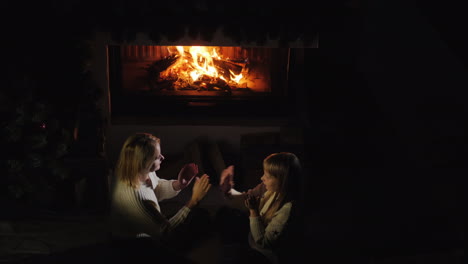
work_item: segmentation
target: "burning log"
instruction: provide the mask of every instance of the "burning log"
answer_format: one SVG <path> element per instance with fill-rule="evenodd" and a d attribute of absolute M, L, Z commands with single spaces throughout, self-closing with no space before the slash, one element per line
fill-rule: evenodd
<path fill-rule="evenodd" d="M 229 69 L 237 75 L 241 73 L 243 68 L 246 66 L 246 63 L 242 64 L 229 61 L 223 60 L 214 59 L 213 61 L 216 67 L 217 67 L 223 70 L 223 72 L 225 72 L 229 73 Z"/>
<path fill-rule="evenodd" d="M 168 86 L 167 81 L 172 81 L 167 79 L 165 80 L 160 80 L 160 73 L 168 68 L 178 60 L 179 56 L 175 54 L 176 55 L 171 55 L 164 58 L 160 60 L 158 60 L 149 65 L 144 69 L 147 71 L 148 83 L 150 88 L 155 90 L 156 86 L 159 89 L 168 89 Z"/>
<path fill-rule="evenodd" d="M 193 87 L 186 81 L 180 79 L 176 81 L 175 81 L 173 85 L 173 88 L 177 90 L 197 90 Z"/>
<path fill-rule="evenodd" d="M 243 65 L 248 63 L 248 59 L 228 59 L 226 60 L 232 63 L 241 64 Z"/>
<path fill-rule="evenodd" d="M 180 56 L 176 54 L 172 54 L 174 55 L 170 55 L 160 60 L 158 60 L 149 65 L 147 68 L 148 71 L 161 72 L 165 70 L 169 67 L 176 61 L 178 60 Z"/>

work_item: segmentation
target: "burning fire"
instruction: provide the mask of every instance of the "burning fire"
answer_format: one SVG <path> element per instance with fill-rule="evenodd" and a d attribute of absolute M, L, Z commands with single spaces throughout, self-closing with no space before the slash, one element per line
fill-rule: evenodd
<path fill-rule="evenodd" d="M 243 58 L 239 59 L 224 58 L 220 55 L 219 47 L 191 46 L 173 46 L 167 48 L 170 55 L 150 65 L 150 72 L 157 73 L 157 84 L 160 87 L 167 87 L 168 89 L 185 90 L 228 90 L 242 88 L 247 88 L 248 64 L 248 60 Z"/>

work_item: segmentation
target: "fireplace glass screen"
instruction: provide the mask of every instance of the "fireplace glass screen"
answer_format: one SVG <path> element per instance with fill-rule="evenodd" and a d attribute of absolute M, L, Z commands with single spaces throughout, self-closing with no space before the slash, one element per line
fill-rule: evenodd
<path fill-rule="evenodd" d="M 241 102 L 263 101 L 284 96 L 287 89 L 287 79 L 289 64 L 289 48 L 251 47 L 201 46 L 160 46 L 138 45 L 108 45 L 110 86 L 112 103 L 118 108 L 121 104 L 129 105 L 125 101 L 130 101 L 138 97 L 147 99 L 151 98 L 160 104 L 175 104 L 183 102 L 193 105 L 206 103 Z"/>

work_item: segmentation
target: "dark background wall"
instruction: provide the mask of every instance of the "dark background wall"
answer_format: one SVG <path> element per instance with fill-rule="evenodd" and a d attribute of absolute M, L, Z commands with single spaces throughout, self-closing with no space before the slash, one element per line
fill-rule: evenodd
<path fill-rule="evenodd" d="M 467 142 L 467 110 L 465 101 L 467 82 L 465 40 L 456 7 L 435 6 L 422 2 L 400 1 L 389 3 L 382 1 L 350 1 L 342 5 L 321 4 L 319 9 L 307 9 L 300 3 L 293 3 L 292 8 L 282 11 L 297 15 L 290 19 L 272 6 L 265 14 L 257 4 L 247 14 L 246 24 L 257 18 L 255 10 L 262 14 L 264 21 L 276 21 L 265 29 L 260 26 L 246 32 L 245 36 L 255 40 L 269 30 L 286 39 L 299 31 L 310 33 L 317 29 L 317 16 L 309 15 L 320 13 L 321 28 L 319 49 L 306 50 L 303 82 L 307 108 L 300 113 L 303 118 L 306 140 L 308 196 L 307 227 L 308 244 L 320 254 L 321 249 L 337 250 L 351 254 L 370 249 L 384 255 L 430 251 L 461 246 L 464 234 L 463 225 L 466 219 L 466 208 L 462 202 L 463 178 L 466 174 Z M 138 24 L 132 19 L 139 11 L 125 7 L 126 1 L 107 3 L 111 8 L 108 16 L 97 16 L 107 5 L 99 5 L 94 9 L 80 1 L 74 1 L 67 4 L 37 4 L 26 9 L 16 3 L 11 22 L 16 25 L 5 32 L 10 38 L 8 51 L 18 51 L 5 54 L 10 65 L 6 85 L 16 96 L 1 97 L 4 106 L 2 114 L 9 117 L 16 109 L 10 98 L 21 98 L 21 89 L 32 92 L 34 101 L 40 99 L 53 106 L 54 112 L 63 127 L 73 132 L 75 121 L 66 114 L 87 113 L 91 116 L 81 115 L 82 124 L 96 125 L 99 121 L 94 110 L 88 111 L 95 99 L 93 93 L 75 86 L 91 87 L 81 77 L 82 70 L 87 68 L 86 54 L 73 53 L 76 57 L 64 61 L 61 52 L 73 51 L 96 28 L 112 31 L 116 37 L 132 37 L 132 32 L 149 25 L 143 20 Z M 209 36 L 211 27 L 199 21 L 192 25 L 192 29 L 200 31 L 203 36 Z M 161 32 L 177 39 L 178 26 L 174 26 L 175 31 L 160 28 Z M 204 14 L 211 10 L 194 5 L 190 10 Z M 235 37 L 241 37 L 236 23 L 228 32 Z M 453 15 L 451 19 L 441 20 L 437 14 Z M 53 21 L 40 20 L 49 14 Z M 29 43 L 38 43 L 35 50 L 30 48 Z M 142 12 L 144 18 L 151 18 L 152 14 Z M 38 47 L 47 52 L 35 53 Z M 2 153 L 6 158 L 12 153 Z M 58 93 L 62 97 L 54 100 Z M 304 34 L 307 38 L 314 34 Z M 22 73 L 26 69 L 26 79 Z"/>
<path fill-rule="evenodd" d="M 467 84 L 466 57 L 457 47 L 459 41 L 464 41 L 458 30 L 452 29 L 454 37 L 450 38 L 436 26 L 443 21 L 434 14 L 447 12 L 447 6 L 432 7 L 428 4 L 398 1 L 390 3 L 382 1 L 353 1 L 358 8 L 337 8 L 324 13 L 322 22 L 326 29 L 320 36 L 320 50 L 308 52 L 309 70 L 321 72 L 319 89 L 310 89 L 310 105 L 311 121 L 308 148 L 313 161 L 309 195 L 309 235 L 315 249 L 327 244 L 340 245 L 346 250 L 371 249 L 382 254 L 406 254 L 410 252 L 434 251 L 461 245 L 466 209 L 461 201 L 464 185 L 461 180 L 466 175 L 467 141 L 467 110 L 465 101 Z M 460 29 L 461 24 L 453 23 L 451 27 Z"/>

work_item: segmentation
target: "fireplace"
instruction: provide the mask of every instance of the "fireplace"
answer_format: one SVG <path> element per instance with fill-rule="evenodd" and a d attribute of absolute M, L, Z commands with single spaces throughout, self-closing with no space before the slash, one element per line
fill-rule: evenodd
<path fill-rule="evenodd" d="M 109 84 L 111 111 L 113 116 L 157 116 L 193 118 L 204 117 L 237 117 L 255 114 L 257 116 L 281 116 L 287 113 L 288 105 L 292 103 L 291 96 L 294 92 L 294 87 L 290 86 L 289 78 L 291 71 L 301 58 L 300 48 L 225 46 L 172 46 L 142 45 L 107 45 Z"/>

